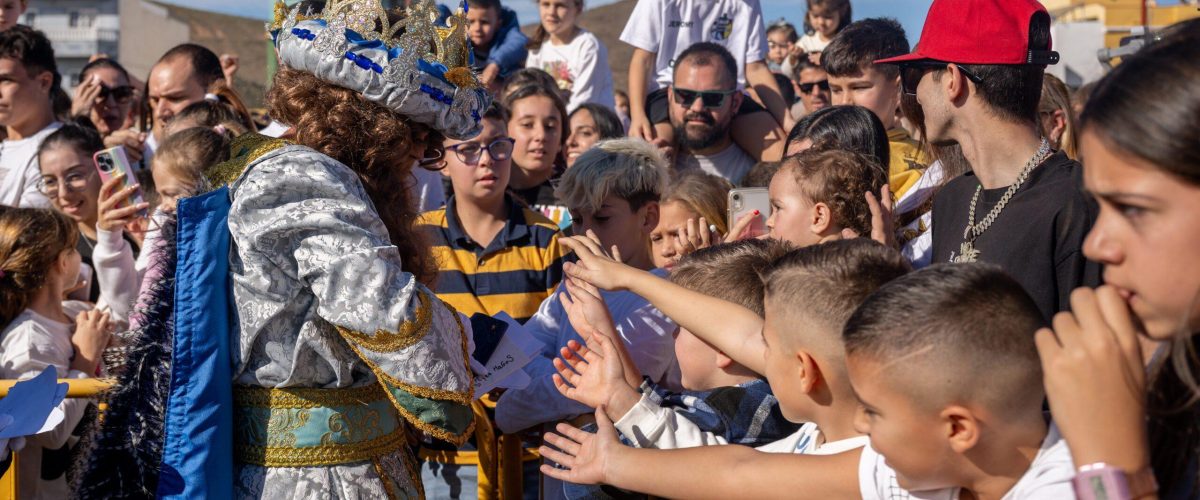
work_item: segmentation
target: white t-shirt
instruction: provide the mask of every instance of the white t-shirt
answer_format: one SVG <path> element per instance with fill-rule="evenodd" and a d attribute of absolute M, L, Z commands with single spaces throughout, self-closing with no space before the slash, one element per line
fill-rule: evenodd
<path fill-rule="evenodd" d="M 691 169 L 698 168 L 707 173 L 722 177 L 735 185 L 739 185 L 742 179 L 757 162 L 739 147 L 732 141 L 727 148 L 718 153 L 706 156 L 688 153 L 682 153 L 677 156 L 675 166 L 677 171 L 681 172 Z"/>
<path fill-rule="evenodd" d="M 0 205 L 29 208 L 51 208 L 50 200 L 38 189 L 38 183 L 41 178 L 40 168 L 37 159 L 37 151 L 44 139 L 60 127 L 62 123 L 54 122 L 33 135 L 24 139 L 0 141 Z"/>
<path fill-rule="evenodd" d="M 1072 480 L 1075 475 L 1075 468 L 1066 441 L 1062 439 L 1056 426 L 1052 424 L 1029 468 L 1013 487 L 1003 496 L 1001 500 L 1053 500 L 1075 498 Z M 960 488 L 915 492 L 908 492 L 898 485 L 895 471 L 886 464 L 885 459 L 868 445 L 863 451 L 859 466 L 860 491 L 864 500 L 901 500 L 910 499 L 933 500 L 954 500 L 960 497 Z"/>
<path fill-rule="evenodd" d="M 615 108 L 615 99 L 612 73 L 608 63 L 608 54 L 605 45 L 593 34 L 586 30 L 581 29 L 567 45 L 556 45 L 547 39 L 538 50 L 529 51 L 526 61 L 526 67 L 541 69 L 553 76 L 560 89 L 570 91 L 570 99 L 567 105 L 568 113 L 573 112 L 579 105 L 590 102 L 602 105 L 611 109 Z"/>
<path fill-rule="evenodd" d="M 0 335 L 0 379 L 26 379 L 34 377 L 48 367 L 53 366 L 59 378 L 86 378 L 87 374 L 69 369 L 70 360 L 74 354 L 71 338 L 73 325 L 52 320 L 26 308 Z M 33 499 L 69 498 L 70 490 L 65 475 L 49 480 L 42 480 L 41 473 L 43 449 L 58 450 L 71 440 L 71 433 L 82 417 L 88 403 L 87 399 L 69 398 L 63 400 L 57 407 L 64 412 L 65 420 L 52 430 L 26 438 L 26 446 L 21 452 L 18 474 L 20 489 L 16 498 Z M 80 303 L 66 302 L 63 310 L 69 315 L 90 307 Z"/>
<path fill-rule="evenodd" d="M 807 57 L 807 53 L 818 52 L 822 52 L 831 41 L 824 41 L 815 33 L 811 35 L 804 35 L 797 41 L 797 45 L 802 48 L 805 55 L 800 57 Z M 795 70 L 791 57 L 785 57 L 779 72 L 791 78 Z"/>
<path fill-rule="evenodd" d="M 815 423 L 808 422 L 802 425 L 798 431 L 785 438 L 756 448 L 759 451 L 773 453 L 789 453 L 811 455 L 832 455 L 867 446 L 870 439 L 866 436 L 858 436 L 830 442 L 822 442 L 823 438 L 821 431 Z"/>
<path fill-rule="evenodd" d="M 801 47 L 805 53 L 822 52 L 831 40 L 822 40 L 817 33 L 802 35 L 796 44 Z"/>
<path fill-rule="evenodd" d="M 619 39 L 633 46 L 656 54 L 654 75 L 648 78 L 646 93 L 671 85 L 675 58 L 691 45 L 700 42 L 713 42 L 726 47 L 737 62 L 739 88 L 745 88 L 745 66 L 750 63 L 762 61 L 768 51 L 760 0 L 639 0 L 632 13 Z"/>

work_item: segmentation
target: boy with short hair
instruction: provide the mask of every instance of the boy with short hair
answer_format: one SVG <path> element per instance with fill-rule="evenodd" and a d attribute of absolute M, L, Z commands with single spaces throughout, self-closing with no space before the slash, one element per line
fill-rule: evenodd
<path fill-rule="evenodd" d="M 474 57 L 473 70 L 479 74 L 481 83 L 485 86 L 490 86 L 508 76 L 510 72 L 523 67 L 527 54 L 526 46 L 528 39 L 521 30 L 516 12 L 502 5 L 500 0 L 468 0 L 467 19 L 467 35 L 471 42 Z"/>
<path fill-rule="evenodd" d="M 42 32 L 23 25 L 16 25 L 0 33 L 0 76 L 5 82 L 6 91 L 0 97 L 0 125 L 5 127 L 6 133 L 0 148 L 0 205 L 29 208 L 50 208 L 50 200 L 40 191 L 41 175 L 37 158 L 37 151 L 42 141 L 62 125 L 56 121 L 51 100 L 51 92 L 60 86 L 61 81 L 51 43 Z"/>
<path fill-rule="evenodd" d="M 496 102 L 485 111 L 481 121 L 482 131 L 475 137 L 465 142 L 446 138 L 443 174 L 450 179 L 453 193 L 443 208 L 423 213 L 417 221 L 432 238 L 431 249 L 439 268 L 435 291 L 438 297 L 468 317 L 476 313 L 492 316 L 504 311 L 521 323 L 528 320 L 562 280 L 562 250 L 558 241 L 561 234 L 551 220 L 521 205 L 506 192 L 510 175 L 513 141 L 507 134 L 507 112 Z"/>
<path fill-rule="evenodd" d="M 0 0 L 0 31 L 4 31 L 16 25 L 20 17 L 26 10 L 28 6 L 28 0 Z"/>
<path fill-rule="evenodd" d="M 543 453 L 571 470 L 542 467 L 545 474 L 578 482 L 597 481 L 650 494 L 682 497 L 825 498 L 1073 498 L 1074 467 L 1065 442 L 1043 417 L 1041 372 L 1032 334 L 1044 323 L 1036 305 L 1017 283 L 993 265 L 935 265 L 886 284 L 868 298 L 846 322 L 843 337 L 848 381 L 864 408 L 855 426 L 870 435 L 871 448 L 827 457 L 761 454 L 738 446 L 681 450 L 638 450 L 618 445 L 604 412 L 596 412 L 600 430 L 595 436 L 563 425 L 558 428 L 569 436 L 546 439 L 557 447 L 574 451 L 571 455 L 543 447 Z M 700 476 L 693 473 L 701 468 L 729 473 Z"/>
<path fill-rule="evenodd" d="M 569 207 L 577 231 L 595 234 L 606 248 L 614 248 L 624 261 L 637 269 L 648 270 L 654 269 L 649 238 L 658 221 L 658 202 L 666 182 L 665 161 L 654 147 L 638 139 L 619 139 L 601 142 L 579 157 L 574 165 L 562 175 L 555 195 Z M 496 406 L 496 423 L 503 432 L 512 433 L 540 424 L 574 417 L 588 412 L 589 408 L 562 396 L 554 386 L 551 376 L 555 371 L 552 361 L 569 340 L 583 341 L 570 323 L 561 296 L 565 291 L 561 288 L 542 303 L 537 312 L 524 326 L 542 344 L 541 355 L 524 368 L 533 381 L 525 388 L 506 391 Z M 654 381 L 668 380 L 674 360 L 672 336 L 676 325 L 643 298 L 629 292 L 604 292 L 604 297 L 620 337 L 629 346 L 639 372 Z M 666 274 L 662 270 L 653 270 L 660 279 Z"/>
<path fill-rule="evenodd" d="M 440 299 L 468 317 L 480 313 L 490 316 L 505 312 L 520 322 L 527 321 L 561 282 L 563 249 L 559 246 L 560 231 L 552 221 L 518 203 L 506 191 L 510 176 L 513 141 L 507 134 L 508 113 L 499 103 L 493 102 L 482 115 L 480 134 L 467 141 L 444 139 L 445 150 L 443 175 L 449 178 L 453 193 L 443 208 L 423 213 L 417 221 L 430 237 L 432 253 L 438 265 L 438 276 L 433 289 Z M 496 456 L 482 457 L 478 454 L 497 451 L 497 444 L 484 445 L 474 441 L 459 449 L 442 442 L 426 443 L 421 452 L 424 483 L 428 497 L 445 497 L 460 489 L 468 496 L 474 496 L 478 489 L 477 472 L 470 463 L 496 463 Z M 485 483 L 480 495 L 490 494 Z"/>
<path fill-rule="evenodd" d="M 871 445 L 863 452 L 859 480 L 864 498 L 888 498 L 892 485 L 927 496 L 961 499 L 968 492 L 976 498 L 1073 498 L 1074 467 L 1066 443 L 1043 414 L 1042 372 L 1033 334 L 1045 324 L 1037 306 L 1019 284 L 995 266 L 980 264 L 954 266 L 942 263 L 885 285 L 860 307 L 845 325 L 844 339 L 850 380 L 865 410 L 858 426 L 871 437 Z"/>
<path fill-rule="evenodd" d="M 873 64 L 875 60 L 907 54 L 909 47 L 904 30 L 893 18 L 872 18 L 853 22 L 835 36 L 822 53 L 821 63 L 828 76 L 828 84 L 834 105 L 860 105 L 874 112 L 887 130 L 890 148 L 890 163 L 888 167 L 891 191 L 898 198 L 903 196 L 919 179 L 930 160 L 924 149 L 901 125 L 899 115 L 901 94 L 900 73 L 895 66 Z"/>
<path fill-rule="evenodd" d="M 785 419 L 769 386 L 760 375 L 734 360 L 683 326 L 677 332 L 674 345 L 684 393 L 671 392 L 625 372 L 628 354 L 618 346 L 611 347 L 603 340 L 611 335 L 612 325 L 604 314 L 604 304 L 598 297 L 569 283 L 573 302 L 579 304 L 582 312 L 572 312 L 571 319 L 577 330 L 597 332 L 589 335 L 588 348 L 564 349 L 566 363 L 556 363 L 559 374 L 555 384 L 564 395 L 593 408 L 603 406 L 622 434 L 642 447 L 672 448 L 731 443 L 752 446 L 769 445 L 798 431 L 798 425 Z M 791 249 L 789 244 L 780 241 L 751 239 L 701 249 L 684 257 L 671 272 L 670 281 L 679 287 L 745 308 L 760 317 L 764 314 L 764 283 L 760 274 Z M 743 332 L 757 338 L 757 332 Z"/>
<path fill-rule="evenodd" d="M 811 454 L 831 454 L 861 447 L 867 443 L 852 427 L 857 404 L 846 379 L 839 337 L 842 325 L 862 300 L 882 284 L 909 271 L 909 266 L 898 253 L 868 240 L 845 240 L 793 250 L 762 269 L 765 320 L 737 303 L 677 286 L 654 291 L 644 288 L 653 284 L 638 278 L 630 267 L 614 266 L 604 271 L 615 279 L 627 279 L 631 290 L 646 294 L 666 312 L 678 312 L 678 322 L 722 357 L 727 346 L 733 348 L 728 357 L 767 378 L 785 419 L 804 424 L 796 433 L 760 447 L 760 451 Z M 560 378 L 576 385 L 575 392 L 587 390 L 603 393 L 587 395 L 611 417 L 617 419 L 617 429 L 643 447 L 676 448 L 728 442 L 722 436 L 703 433 L 667 409 L 658 407 L 644 395 L 634 406 L 629 406 L 627 390 L 595 390 L 616 385 L 594 383 L 598 372 L 613 372 L 605 355 L 605 370 L 575 363 L 580 377 L 560 368 Z M 579 251 L 585 266 L 597 265 L 597 260 L 585 249 Z M 695 361 L 680 351 L 680 368 L 686 368 Z"/>

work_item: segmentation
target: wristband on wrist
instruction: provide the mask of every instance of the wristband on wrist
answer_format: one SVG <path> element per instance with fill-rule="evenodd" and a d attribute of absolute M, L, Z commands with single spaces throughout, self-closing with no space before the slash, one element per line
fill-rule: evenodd
<path fill-rule="evenodd" d="M 1079 500 L 1133 500 L 1157 493 L 1158 486 L 1152 470 L 1147 467 L 1133 473 L 1127 473 L 1121 468 L 1101 462 L 1080 466 L 1073 480 L 1073 484 L 1076 495 Z"/>

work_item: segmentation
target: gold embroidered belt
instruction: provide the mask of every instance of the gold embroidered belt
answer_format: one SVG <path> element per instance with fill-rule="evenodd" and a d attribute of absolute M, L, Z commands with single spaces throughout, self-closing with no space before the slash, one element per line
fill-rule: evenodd
<path fill-rule="evenodd" d="M 269 467 L 293 467 L 324 466 L 366 461 L 404 447 L 406 438 L 398 413 L 380 385 L 374 383 L 367 386 L 345 389 L 290 388 L 278 389 L 235 385 L 234 395 L 235 411 L 235 452 L 240 462 Z"/>

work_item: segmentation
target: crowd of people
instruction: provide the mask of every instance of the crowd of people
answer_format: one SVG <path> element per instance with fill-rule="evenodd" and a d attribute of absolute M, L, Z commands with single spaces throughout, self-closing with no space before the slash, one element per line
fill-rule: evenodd
<path fill-rule="evenodd" d="M 1165 27 L 1100 79 L 1076 90 L 1045 71 L 1059 60 L 1049 14 L 1036 0 L 934 0 L 915 48 L 894 18 L 853 19 L 850 0 L 805 0 L 800 24 L 765 23 L 758 0 L 639 0 L 619 38 L 634 48 L 630 61 L 613 61 L 601 39 L 579 25 L 583 0 L 537 0 L 539 23 L 530 37 L 501 0 L 466 0 L 458 7 L 417 0 L 386 10 L 375 0 L 306 0 L 277 8 L 268 30 L 279 61 L 261 116 L 253 115 L 234 87 L 231 60 L 195 43 L 169 48 L 145 75 L 132 75 L 117 60 L 99 54 L 80 71 L 78 86 L 65 94 L 51 43 L 43 32 L 16 23 L 26 0 L 0 7 L 0 379 L 29 379 L 51 366 L 61 379 L 111 378 L 114 386 L 98 397 L 63 399 L 60 424 L 13 447 L 19 498 L 194 496 L 495 498 L 521 492 L 528 498 L 1200 498 L 1200 370 L 1194 333 L 1200 331 L 1200 72 L 1200 19 Z M 504 388 L 476 395 L 490 350 L 517 324 L 532 341 L 531 359 Z M 628 81 L 614 81 L 611 66 L 629 64 Z"/>

